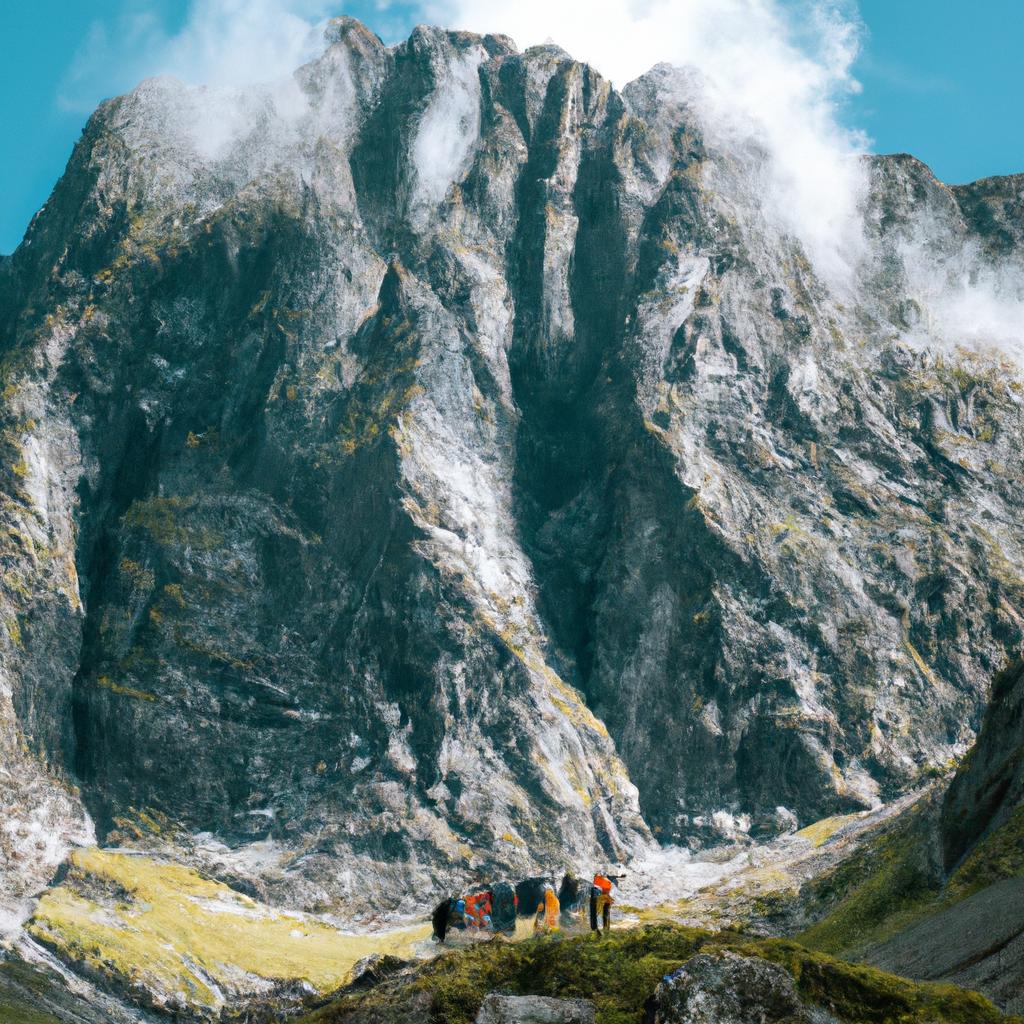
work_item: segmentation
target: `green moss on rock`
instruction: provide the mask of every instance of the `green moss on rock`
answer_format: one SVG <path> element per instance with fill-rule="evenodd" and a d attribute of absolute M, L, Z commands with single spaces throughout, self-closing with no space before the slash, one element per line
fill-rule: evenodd
<path fill-rule="evenodd" d="M 697 952 L 726 947 L 742 955 L 762 957 L 790 971 L 802 996 L 851 1024 L 993 1024 L 1007 1019 L 983 997 L 948 985 L 918 984 L 869 967 L 846 963 L 785 940 L 752 940 L 736 933 L 716 933 L 670 925 L 613 931 L 609 936 L 547 937 L 514 944 L 496 941 L 445 954 L 421 969 L 413 978 L 387 984 L 367 994 L 348 994 L 303 1019 L 306 1024 L 339 1024 L 351 1018 L 388 1020 L 389 1013 L 413 1000 L 429 1002 L 434 1019 L 454 1024 L 470 1024 L 488 992 L 590 999 L 595 1003 L 598 1024 L 640 1024 L 644 1017 L 644 1004 L 664 975 L 676 969 Z"/>
<path fill-rule="evenodd" d="M 6 1024 L 61 1024 L 58 1018 L 47 1012 L 32 1008 L 10 997 L 0 993 L 0 1019 Z"/>

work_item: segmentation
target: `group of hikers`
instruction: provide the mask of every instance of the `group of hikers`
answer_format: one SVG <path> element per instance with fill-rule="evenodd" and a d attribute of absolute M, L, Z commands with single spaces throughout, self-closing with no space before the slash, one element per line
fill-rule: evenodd
<path fill-rule="evenodd" d="M 464 894 L 447 897 L 438 904 L 432 914 L 433 936 L 441 944 L 452 930 L 474 934 L 515 935 L 517 918 L 534 918 L 534 932 L 540 934 L 581 927 L 587 910 L 591 931 L 604 933 L 609 930 L 616 883 L 625 876 L 597 872 L 588 886 L 570 871 L 563 876 L 557 894 L 551 877 L 532 877 L 514 884 L 503 881 L 475 888 Z"/>

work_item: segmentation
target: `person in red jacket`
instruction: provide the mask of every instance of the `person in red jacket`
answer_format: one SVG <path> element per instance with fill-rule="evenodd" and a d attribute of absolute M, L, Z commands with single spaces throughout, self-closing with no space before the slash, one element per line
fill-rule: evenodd
<path fill-rule="evenodd" d="M 490 892 L 485 891 L 472 894 L 465 897 L 465 912 L 467 925 L 480 929 L 487 927 L 491 911 L 491 905 Z"/>
<path fill-rule="evenodd" d="M 590 923 L 592 931 L 598 931 L 598 919 L 601 919 L 601 932 L 606 933 L 610 928 L 610 919 L 611 907 L 614 901 L 612 893 L 614 880 L 619 876 L 608 876 L 601 874 L 595 874 L 592 884 L 590 895 Z"/>

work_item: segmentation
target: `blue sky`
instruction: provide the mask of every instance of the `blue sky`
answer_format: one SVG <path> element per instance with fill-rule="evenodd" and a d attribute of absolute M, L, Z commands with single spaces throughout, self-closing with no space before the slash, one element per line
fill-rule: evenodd
<path fill-rule="evenodd" d="M 854 74 L 864 88 L 844 104 L 843 119 L 866 132 L 876 152 L 909 151 L 928 162 L 942 179 L 956 183 L 994 174 L 1024 171 L 1023 88 L 1019 57 L 1024 45 L 1024 2 L 1020 0 L 895 0 L 861 0 L 857 5 L 864 30 Z M 160 71 L 171 53 L 180 67 L 183 31 L 201 0 L 41 0 L 15 2 L 0 4 L 0 81 L 4 103 L 0 150 L 0 252 L 9 252 L 18 244 L 33 213 L 42 205 L 62 171 L 89 112 L 100 98 L 127 90 L 142 76 Z M 324 13 L 348 13 L 361 18 L 391 43 L 420 21 L 430 20 L 430 4 L 376 0 L 347 4 L 325 0 L 215 0 L 224 8 L 243 5 L 247 13 L 261 6 L 293 12 L 292 27 L 298 31 Z M 784 6 L 807 0 L 774 0 Z M 205 42 L 215 49 L 220 43 L 215 37 Z M 287 56 L 272 50 L 266 59 Z M 184 41 L 193 46 L 194 33 Z"/>

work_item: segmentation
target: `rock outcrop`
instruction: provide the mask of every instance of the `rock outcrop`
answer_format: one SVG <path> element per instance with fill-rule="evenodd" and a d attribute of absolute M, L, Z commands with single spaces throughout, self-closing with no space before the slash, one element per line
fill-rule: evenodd
<path fill-rule="evenodd" d="M 332 22 L 325 53 L 283 85 L 227 94 L 154 79 L 96 111 L 53 195 L 0 273 L 2 373 L 0 729 L 2 896 L 9 907 L 44 884 L 68 844 L 100 839 L 176 856 L 264 899 L 312 908 L 411 909 L 475 871 L 621 860 L 659 838 L 698 843 L 878 804 L 966 749 L 984 706 L 987 678 L 1023 637 L 1021 379 L 1000 351 L 955 347 L 959 282 L 1020 279 L 1022 178 L 948 189 L 912 158 L 875 158 L 867 166 L 863 253 L 845 285 L 835 284 L 764 205 L 766 152 L 713 131 L 695 77 L 659 67 L 621 92 L 553 45 L 518 53 L 509 39 L 422 28 L 391 49 L 353 20 Z"/>
<path fill-rule="evenodd" d="M 661 982 L 653 997 L 649 1017 L 651 1024 L 747 1024 L 756 1020 L 760 1024 L 836 1024 L 836 1019 L 822 1009 L 805 1003 L 798 992 L 792 976 L 784 967 L 756 957 L 741 956 L 725 950 L 695 956 Z"/>
<path fill-rule="evenodd" d="M 945 797 L 941 822 L 943 855 L 947 870 L 955 870 L 967 855 L 984 839 L 1008 827 L 1018 836 L 1024 833 L 1024 662 L 1017 661 L 995 678 L 990 705 L 976 743 L 959 768 Z M 1024 867 L 1024 851 L 1020 859 Z"/>
<path fill-rule="evenodd" d="M 1019 779 L 1021 666 L 1017 661 L 994 679 L 991 702 L 975 745 L 955 771 L 921 791 L 857 821 L 822 822 L 793 837 L 822 835 L 820 856 L 787 858 L 783 841 L 767 844 L 758 851 L 756 866 L 737 872 L 734 880 L 705 890 L 688 914 L 736 913 L 728 897 L 739 896 L 740 921 L 745 930 L 790 935 L 809 948 L 922 981 L 951 983 L 978 991 L 1007 1013 L 1019 1013 L 1024 1005 L 1024 795 Z"/>
<path fill-rule="evenodd" d="M 995 882 L 947 908 L 909 927 L 869 952 L 868 959 L 875 966 L 911 978 L 952 983 L 981 993 L 1006 1012 L 1016 1014 L 1024 1010 L 1024 878 L 1016 877 Z"/>
<path fill-rule="evenodd" d="M 991 701 L 976 743 L 961 764 L 944 797 L 933 829 L 942 885 L 931 907 L 917 894 L 918 911 L 894 935 L 868 949 L 864 958 L 877 966 L 916 979 L 948 981 L 981 992 L 1009 1014 L 1024 1011 L 1024 743 L 1024 666 L 1019 660 L 998 675 L 993 684 Z"/>
<path fill-rule="evenodd" d="M 490 994 L 484 1001 L 476 1017 L 476 1024 L 595 1024 L 595 1008 L 593 1003 L 583 999 L 566 999 L 538 996 L 517 996 Z"/>
<path fill-rule="evenodd" d="M 342 994 L 302 1020 L 306 1024 L 420 1024 L 441 1020 L 449 1024 L 481 1024 L 495 1004 L 512 1014 L 555 1013 L 554 1021 L 577 1012 L 603 1020 L 643 1021 L 647 1024 L 856 1024 L 866 1021 L 903 1021 L 915 1024 L 1010 1024 L 1008 1019 L 980 995 L 953 986 L 915 983 L 869 968 L 814 954 L 791 942 L 758 940 L 731 933 L 664 926 L 613 931 L 599 942 L 589 937 L 540 938 L 520 943 L 482 943 L 473 949 L 442 956 L 368 992 Z"/>

